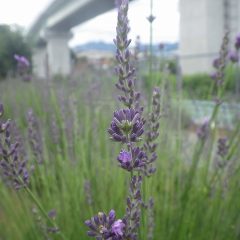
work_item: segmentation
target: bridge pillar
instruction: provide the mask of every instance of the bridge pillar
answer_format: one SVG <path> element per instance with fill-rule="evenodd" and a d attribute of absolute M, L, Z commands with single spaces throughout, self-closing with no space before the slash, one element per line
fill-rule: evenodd
<path fill-rule="evenodd" d="M 47 42 L 46 51 L 47 49 L 47 57 L 49 76 L 51 77 L 58 74 L 66 76 L 70 74 L 71 70 L 70 50 L 68 46 L 68 42 L 71 38 L 73 34 L 69 31 L 70 32 L 62 32 L 48 31 L 46 32 L 45 33 L 45 38 Z"/>
<path fill-rule="evenodd" d="M 33 64 L 33 71 L 34 75 L 41 79 L 46 79 L 48 76 L 48 63 L 46 46 L 46 42 L 43 38 L 39 38 L 39 40 L 37 41 L 35 46 L 33 50 L 32 60 Z"/>
<path fill-rule="evenodd" d="M 45 79 L 48 77 L 48 71 L 47 54 L 46 47 L 44 46 L 40 46 L 42 47 L 37 46 L 33 51 L 33 72 L 38 78 Z"/>

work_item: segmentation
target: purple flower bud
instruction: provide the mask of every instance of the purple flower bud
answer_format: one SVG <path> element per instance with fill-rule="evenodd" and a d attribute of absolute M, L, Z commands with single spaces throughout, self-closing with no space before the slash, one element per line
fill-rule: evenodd
<path fill-rule="evenodd" d="M 48 216 L 53 219 L 56 217 L 56 211 L 57 210 L 53 209 L 48 212 Z"/>
<path fill-rule="evenodd" d="M 237 52 L 236 51 L 232 51 L 230 52 L 229 53 L 229 58 L 231 62 L 235 63 L 239 61 L 239 57 Z"/>
<path fill-rule="evenodd" d="M 115 211 L 113 210 L 112 209 L 109 213 L 109 220 L 114 221 L 115 219 Z"/>
<path fill-rule="evenodd" d="M 238 34 L 235 41 L 235 46 L 236 50 L 240 49 L 240 34 Z"/>
<path fill-rule="evenodd" d="M 221 61 L 219 58 L 215 58 L 217 59 L 214 59 L 212 64 L 214 68 L 218 69 L 220 65 Z"/>
<path fill-rule="evenodd" d="M 134 147 L 136 148 L 132 148 L 132 155 L 130 152 L 123 150 L 120 152 L 117 158 L 117 159 L 119 162 L 121 167 L 126 170 L 129 171 L 135 170 L 139 170 L 145 165 L 147 157 L 145 153 L 138 147 Z"/>
<path fill-rule="evenodd" d="M 132 163 L 132 158 L 131 153 L 128 152 L 124 150 L 122 150 L 117 158 L 117 159 L 119 162 L 121 167 L 130 171 L 132 170 L 131 161 Z"/>
<path fill-rule="evenodd" d="M 215 72 L 210 74 L 210 78 L 214 80 L 217 80 L 218 76 L 218 74 L 219 73 Z"/>

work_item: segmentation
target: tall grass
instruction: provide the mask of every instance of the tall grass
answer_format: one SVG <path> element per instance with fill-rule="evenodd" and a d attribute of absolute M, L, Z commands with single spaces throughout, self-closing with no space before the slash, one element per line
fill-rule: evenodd
<path fill-rule="evenodd" d="M 124 207 L 126 192 L 126 179 L 123 172 L 118 169 L 115 158 L 116 154 L 119 150 L 114 144 L 110 143 L 106 132 L 115 104 L 111 99 L 113 81 L 109 78 L 96 79 L 102 83 L 92 80 L 90 73 L 87 80 L 81 79 L 74 85 L 68 83 L 63 86 L 57 83 L 50 86 L 42 83 L 25 83 L 12 80 L 0 84 L 1 100 L 5 105 L 6 118 L 10 117 L 16 121 L 26 142 L 27 136 L 27 128 L 26 113 L 30 107 L 39 121 L 43 145 L 43 165 L 35 164 L 34 156 L 28 144 L 26 144 L 29 162 L 36 165 L 31 177 L 30 188 L 44 208 L 48 210 L 55 209 L 57 213 L 56 220 L 58 226 L 68 239 L 87 239 L 84 221 L 101 209 L 107 212 L 113 207 L 121 217 L 124 213 Z M 240 239 L 240 215 L 239 186 L 240 168 L 238 143 L 239 139 L 239 126 L 237 131 L 228 133 L 233 139 L 235 147 L 233 157 L 229 155 L 228 166 L 223 169 L 215 166 L 216 158 L 216 145 L 213 140 L 214 133 L 205 146 L 201 146 L 201 142 L 196 143 L 196 152 L 203 147 L 204 152 L 199 159 L 195 160 L 188 155 L 194 151 L 194 142 L 188 133 L 182 132 L 181 149 L 178 149 L 175 138 L 177 133 L 171 124 L 170 118 L 161 119 L 161 134 L 159 139 L 157 171 L 155 176 L 146 181 L 146 197 L 153 196 L 155 200 L 154 213 L 155 220 L 154 239 L 214 239 L 221 240 Z M 38 221 L 32 212 L 32 208 L 36 207 L 24 191 L 16 192 L 7 187 L 1 181 L 0 222 L 0 233 L 1 239 L 43 239 L 43 231 L 39 226 Z M 141 226 L 141 239 L 147 239 L 147 223 Z M 53 135 L 53 120 L 58 133 L 57 143 Z M 59 234 L 50 234 L 51 239 L 59 239 Z M 102 86 L 95 89 L 95 93 L 91 90 L 95 86 Z M 87 183 L 91 184 L 86 193 L 86 187 Z M 86 197 L 91 198 L 91 205 Z"/>

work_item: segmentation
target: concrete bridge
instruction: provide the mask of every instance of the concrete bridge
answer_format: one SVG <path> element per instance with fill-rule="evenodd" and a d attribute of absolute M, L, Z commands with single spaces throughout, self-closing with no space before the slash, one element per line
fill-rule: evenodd
<path fill-rule="evenodd" d="M 115 8 L 115 0 L 55 0 L 37 20 L 30 29 L 28 34 L 34 41 L 36 45 L 33 56 L 34 72 L 39 78 L 44 78 L 53 76 L 57 74 L 68 75 L 71 70 L 71 64 L 70 53 L 68 45 L 68 42 L 72 36 L 71 29 L 72 28 L 110 10 Z"/>

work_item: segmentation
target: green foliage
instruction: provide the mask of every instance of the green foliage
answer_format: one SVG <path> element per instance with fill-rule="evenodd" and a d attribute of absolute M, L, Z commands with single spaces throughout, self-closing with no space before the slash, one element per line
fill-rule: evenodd
<path fill-rule="evenodd" d="M 188 97 L 196 99 L 207 99 L 211 93 L 213 85 L 214 80 L 211 78 L 209 74 L 195 74 L 193 75 L 189 75 L 183 76 L 183 88 L 185 97 Z M 240 73 L 238 67 L 228 66 L 225 72 L 225 79 L 224 81 L 226 82 L 225 89 L 225 96 L 233 97 L 236 93 L 237 80 L 238 81 L 240 81 Z"/>
<path fill-rule="evenodd" d="M 14 58 L 14 54 L 22 55 L 28 58 L 29 60 L 31 57 L 31 52 L 30 47 L 26 42 L 20 29 L 16 27 L 5 25 L 0 25 L 0 78 L 4 78 L 9 72 L 13 72 L 16 70 L 16 66 L 17 64 L 15 59 Z"/>
<path fill-rule="evenodd" d="M 207 74 L 201 73 L 203 74 L 184 75 L 182 78 L 182 87 L 181 92 L 182 90 L 184 98 L 197 99 L 204 100 L 211 99 L 211 95 L 214 90 L 214 80 Z M 239 100 L 240 96 L 240 70 L 237 66 L 233 66 L 229 65 L 225 72 L 225 80 L 224 78 L 225 86 L 224 84 L 225 90 L 225 99 L 234 99 Z M 170 71 L 167 77 L 165 73 L 158 71 L 160 72 L 153 72 L 153 78 L 155 80 L 151 82 L 150 79 L 149 74 L 145 74 L 143 77 L 143 85 L 147 92 L 150 94 L 153 86 L 161 84 L 164 81 L 166 81 L 172 91 L 172 95 L 176 95 L 178 90 L 177 87 L 178 85 L 177 80 L 177 76 Z"/>

